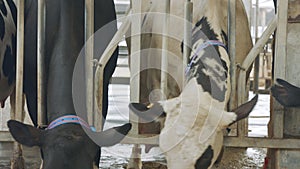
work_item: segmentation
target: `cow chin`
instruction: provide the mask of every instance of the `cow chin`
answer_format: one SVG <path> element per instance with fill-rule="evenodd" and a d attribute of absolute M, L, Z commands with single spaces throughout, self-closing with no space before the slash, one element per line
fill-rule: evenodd
<path fill-rule="evenodd" d="M 89 169 L 95 169 L 95 164 L 94 160 L 98 152 L 99 147 L 85 134 L 80 127 L 71 124 L 69 129 L 68 126 L 61 126 L 61 128 L 57 128 L 60 132 L 50 130 L 45 133 L 44 137 L 45 142 L 41 145 L 43 159 L 44 161 L 43 169 L 80 169 L 84 168 Z M 63 133 L 60 135 L 56 135 L 56 133 Z M 71 127 L 77 127 L 74 129 Z"/>

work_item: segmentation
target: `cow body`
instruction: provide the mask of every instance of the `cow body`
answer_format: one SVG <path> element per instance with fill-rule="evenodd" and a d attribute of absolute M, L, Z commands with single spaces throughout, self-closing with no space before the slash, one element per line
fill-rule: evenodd
<path fill-rule="evenodd" d="M 225 44 L 225 39 L 221 29 L 215 30 L 212 24 L 216 22 L 213 14 L 210 16 L 204 16 L 196 25 L 193 31 L 193 51 L 189 62 L 193 62 L 187 73 L 187 84 L 178 98 L 167 101 L 161 103 L 167 115 L 166 118 L 165 126 L 160 135 L 160 146 L 163 152 L 166 152 L 168 167 L 174 169 L 184 168 L 188 169 L 192 169 L 200 163 L 205 163 L 206 167 L 200 164 L 197 168 L 210 168 L 217 159 L 222 147 L 223 137 L 222 129 L 231 123 L 236 120 L 236 114 L 225 112 L 227 103 L 230 95 L 230 76 L 229 72 L 230 66 L 230 60 L 225 47 L 219 46 L 210 46 L 202 50 L 198 51 L 199 47 L 208 40 L 216 40 Z M 200 160 L 205 151 L 210 151 L 210 159 L 206 162 Z M 170 137 L 174 142 L 170 142 Z M 193 59 L 194 55 L 198 58 Z"/>
<path fill-rule="evenodd" d="M 142 65 L 141 79 L 141 86 L 146 87 L 141 90 L 141 102 L 146 103 L 151 102 L 149 97 L 151 92 L 161 88 L 160 84 L 161 68 L 161 62 L 160 64 L 161 57 L 155 55 L 161 55 L 162 41 L 163 26 L 164 22 L 162 12 L 164 12 L 164 6 L 162 2 L 158 0 L 150 0 L 143 8 L 145 12 L 151 12 L 144 14 L 142 29 L 142 42 L 141 47 L 143 50 L 141 54 L 142 56 L 142 60 L 141 67 Z M 168 74 L 168 83 L 167 90 L 164 92 L 165 98 L 171 98 L 179 96 L 184 85 L 184 80 L 182 74 L 182 53 L 181 46 L 184 34 L 183 35 L 184 23 L 184 5 L 186 1 L 182 0 L 171 1 L 171 8 L 168 35 L 168 56 L 169 60 L 167 72 Z M 209 20 L 211 27 L 218 32 L 224 32 L 223 43 L 227 45 L 228 10 L 227 9 L 228 1 L 224 0 L 220 1 L 216 0 L 195 0 L 193 3 L 193 19 L 192 24 L 194 25 L 198 22 L 205 16 L 209 16 L 215 20 Z M 239 41 L 236 45 L 236 59 L 235 63 L 242 63 L 252 47 L 252 43 L 247 16 L 242 1 L 238 0 L 237 3 L 236 26 L 236 36 Z"/>
<path fill-rule="evenodd" d="M 51 127 L 44 131 L 28 125 L 15 121 L 9 121 L 8 125 L 11 133 L 18 142 L 27 146 L 39 146 L 41 149 L 41 155 L 43 159 L 43 169 L 67 169 L 98 168 L 100 156 L 100 146 L 110 146 L 116 144 L 127 134 L 131 127 L 129 124 L 102 132 L 92 132 L 88 125 L 82 125 L 82 121 L 86 121 L 86 112 L 76 112 L 73 100 L 73 95 L 74 87 L 72 83 L 74 77 L 80 77 L 80 81 L 85 81 L 83 73 L 79 71 L 79 76 L 74 75 L 74 71 L 76 60 L 80 60 L 83 56 L 79 58 L 81 50 L 84 46 L 84 0 L 52 0 L 46 2 L 46 13 L 45 72 L 46 86 L 45 84 L 47 122 L 48 124 L 61 118 L 69 119 L 68 117 L 72 117 L 71 122 L 66 123 L 53 127 Z M 37 21 L 37 1 L 33 0 L 25 0 L 25 34 L 24 79 L 24 91 L 26 98 L 29 112 L 34 125 L 37 126 Z M 117 29 L 116 22 L 113 22 L 116 18 L 113 0 L 106 1 L 96 0 L 94 5 L 95 9 L 95 31 L 111 22 L 109 29 L 101 33 L 95 41 L 95 55 L 100 56 Z M 104 118 L 106 117 L 108 97 L 107 95 L 109 80 L 115 68 L 118 53 L 116 49 L 105 70 L 104 84 L 103 113 Z M 80 115 L 83 119 L 73 116 Z M 79 61 L 78 65 L 85 63 Z M 81 86 L 80 91 L 85 87 Z M 84 103 L 79 104 L 84 106 Z"/>
<path fill-rule="evenodd" d="M 0 90 L 0 97 L 1 107 L 3 108 L 5 104 L 5 99 L 6 101 L 7 97 L 11 95 L 14 89 L 15 85 L 16 67 L 15 68 L 16 62 L 16 12 L 16 7 L 12 1 L 10 0 L 1 0 L 0 3 L 0 11 L 1 9 L 0 16 Z"/>
<path fill-rule="evenodd" d="M 46 71 L 47 76 L 46 79 L 47 87 L 46 92 L 47 102 L 46 100 L 48 118 L 47 119 L 48 123 L 63 114 L 54 115 L 55 110 L 53 104 L 60 105 L 61 101 L 72 100 L 60 97 L 56 94 L 65 92 L 72 93 L 72 84 L 73 72 L 76 60 L 84 46 L 84 2 L 81 0 L 77 0 L 79 4 L 71 3 L 74 6 L 69 7 L 57 5 L 56 1 L 47 2 L 46 8 L 47 12 L 46 21 L 46 45 L 45 49 Z M 24 76 L 24 92 L 26 95 L 27 103 L 33 123 L 37 126 L 37 103 L 36 105 L 37 95 L 36 91 L 37 87 L 37 58 L 36 48 L 37 40 L 37 2 L 28 0 L 25 5 L 26 12 L 25 23 L 25 56 L 24 63 L 25 67 Z M 100 56 L 104 50 L 117 29 L 116 24 L 111 22 L 115 20 L 116 16 L 113 2 L 109 2 L 95 1 L 95 9 L 100 9 L 95 12 L 95 32 L 110 22 L 110 29 L 110 30 L 100 34 L 104 36 L 101 40 L 97 39 L 94 41 L 99 45 L 95 50 L 95 55 Z M 105 74 L 103 88 L 103 117 L 106 117 L 108 105 L 108 87 L 110 78 L 115 70 L 118 53 L 118 48 L 109 61 L 104 71 Z M 55 79 L 65 79 L 66 85 L 57 84 L 60 82 L 55 82 Z M 74 9 L 73 14 L 64 13 L 67 8 Z M 61 74 L 61 72 L 68 71 L 68 74 Z M 69 101 L 69 105 L 73 105 L 73 103 Z M 60 56 L 68 56 L 67 60 L 66 58 Z M 51 93 L 49 97 L 47 93 Z"/>
<path fill-rule="evenodd" d="M 173 92 L 178 84 L 169 81 L 168 84 L 167 98 L 173 98 L 156 103 L 155 110 L 151 110 L 147 113 L 157 110 L 157 107 L 161 107 L 160 111 L 166 113 L 166 118 L 163 129 L 160 134 L 159 145 L 161 149 L 165 154 L 167 159 L 168 168 L 173 169 L 206 169 L 211 168 L 218 157 L 221 151 L 223 143 L 223 129 L 240 119 L 238 114 L 231 112 L 227 112 L 227 105 L 231 92 L 231 80 L 229 71 L 231 62 L 227 50 L 228 45 L 227 38 L 227 1 L 211 0 L 192 1 L 194 2 L 194 15 L 192 41 L 192 52 L 188 62 L 189 64 L 185 76 L 186 84 L 181 79 L 182 73 L 172 77 L 182 84 L 182 91 L 178 97 Z M 238 1 L 237 8 L 237 24 L 244 17 L 245 21 L 241 21 L 242 25 L 238 26 L 237 32 L 244 32 L 242 42 L 237 44 L 242 46 L 237 47 L 237 60 L 233 63 L 237 62 L 241 63 L 252 46 L 251 40 L 249 32 L 243 30 L 248 30 L 248 24 L 246 15 L 241 1 Z M 173 45 L 168 48 L 175 56 L 171 56 L 172 60 L 177 56 L 181 56 L 180 44 L 183 38 L 179 41 L 175 35 L 183 35 L 183 30 L 179 28 L 180 20 L 175 18 L 174 22 L 176 26 L 169 26 L 177 29 L 169 31 L 173 38 L 168 42 Z M 145 84 L 151 87 L 146 90 L 161 87 L 156 85 L 148 85 L 159 81 L 160 75 L 157 70 L 149 70 L 155 75 L 149 77 Z M 185 1 L 177 1 L 172 3 L 171 13 L 179 16 L 183 16 L 183 12 L 176 11 L 173 9 L 181 9 Z M 155 38 L 155 35 L 145 36 L 146 45 L 160 47 L 159 38 Z M 176 65 L 175 67 L 170 65 L 168 73 L 172 74 L 174 72 L 183 70 Z M 154 55 L 153 50 L 145 54 Z M 148 100 L 148 95 L 141 95 L 147 98 L 144 101 Z M 163 19 L 155 18 L 162 23 Z M 154 30 L 153 34 L 160 31 Z M 169 19 L 172 25 L 172 19 Z M 250 108 L 245 112 L 249 112 Z M 146 33 L 151 31 L 149 29 Z"/>

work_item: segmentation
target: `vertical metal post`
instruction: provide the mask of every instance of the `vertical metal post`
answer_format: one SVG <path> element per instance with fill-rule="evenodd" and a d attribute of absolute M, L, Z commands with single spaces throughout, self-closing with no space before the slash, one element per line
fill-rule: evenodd
<path fill-rule="evenodd" d="M 88 118 L 88 123 L 92 125 L 95 125 L 95 127 L 98 131 L 102 129 L 102 111 L 94 114 L 94 96 L 94 90 L 93 83 L 94 85 L 93 70 L 93 62 L 92 64 L 93 57 L 94 41 L 92 35 L 93 35 L 94 31 L 94 0 L 85 0 L 85 40 L 86 44 L 85 53 L 85 71 L 86 95 L 86 107 Z M 92 38 L 92 39 L 89 40 L 89 38 Z M 102 109 L 102 106 L 99 108 Z"/>
<path fill-rule="evenodd" d="M 278 24 L 276 34 L 275 55 L 274 74 L 274 78 L 281 78 L 285 79 L 286 75 L 287 65 L 287 33 L 288 29 L 287 24 L 288 20 L 288 2 L 290 1 L 284 0 L 278 0 Z M 272 127 L 272 133 L 274 138 L 283 138 L 284 134 L 284 107 L 279 104 L 278 102 L 274 101 L 272 111 L 273 111 L 271 115 Z M 275 160 L 273 165 L 272 163 L 272 168 L 278 169 L 281 168 L 280 163 L 282 156 L 282 151 L 278 150 L 275 150 Z"/>
<path fill-rule="evenodd" d="M 163 94 L 161 98 L 159 99 L 163 99 L 164 98 L 163 95 L 167 95 L 168 89 L 167 90 L 168 82 L 168 41 L 169 35 L 168 37 L 169 24 L 170 6 L 170 0 L 165 0 L 164 22 L 163 29 L 162 46 L 161 70 L 161 89 Z"/>
<path fill-rule="evenodd" d="M 132 0 L 132 6 L 131 25 L 131 57 L 130 62 L 131 67 L 130 74 L 130 101 L 133 102 L 139 102 L 140 100 L 140 68 L 141 70 L 140 64 L 140 60 L 141 34 L 140 36 L 141 30 L 142 20 L 141 16 L 143 0 Z M 131 158 L 128 164 L 128 169 L 140 169 L 142 168 L 141 159 L 141 150 L 140 145 L 136 144 L 135 144 L 132 150 L 132 153 Z M 138 117 L 136 116 L 132 113 L 130 113 L 130 120 L 133 125 L 132 129 L 131 129 L 133 137 L 138 137 Z"/>
<path fill-rule="evenodd" d="M 231 90 L 230 109 L 234 109 L 237 105 L 236 94 L 236 62 L 235 64 L 236 56 L 236 33 L 236 0 L 228 0 L 228 25 L 229 43 L 229 55 L 231 59 L 231 65 L 230 70 L 232 90 Z"/>
<path fill-rule="evenodd" d="M 244 6 L 245 6 L 248 19 L 249 27 L 251 31 L 251 16 L 252 4 L 252 0 L 248 0 L 243 2 L 245 3 Z"/>
<path fill-rule="evenodd" d="M 184 24 L 184 41 L 183 58 L 183 67 L 185 70 L 187 63 L 188 65 L 188 58 L 190 57 L 192 44 L 192 30 L 193 8 L 193 3 L 190 1 L 192 0 L 186 0 L 185 6 L 184 19 L 185 17 Z M 185 72 L 184 70 L 183 72 Z"/>
<path fill-rule="evenodd" d="M 260 56 L 258 55 L 255 60 L 254 67 L 254 73 L 253 90 L 256 95 L 257 94 L 259 90 L 259 74 L 260 60 Z M 255 42 L 259 41 L 258 40 L 258 35 L 259 19 L 259 0 L 256 0 L 256 8 L 255 12 L 256 10 L 255 19 Z"/>
<path fill-rule="evenodd" d="M 228 24 L 229 44 L 229 55 L 231 59 L 230 73 L 231 77 L 231 89 L 230 106 L 230 110 L 231 110 L 235 109 L 238 105 L 243 103 L 245 99 L 239 100 L 239 98 L 245 98 L 245 96 L 237 97 L 237 79 L 236 60 L 236 0 L 229 0 L 228 3 Z M 238 122 L 238 129 L 237 127 L 238 135 L 239 137 L 243 137 L 247 134 L 246 128 L 246 124 L 245 120 L 242 120 Z"/>
<path fill-rule="evenodd" d="M 16 55 L 17 53 L 16 77 L 16 81 L 15 110 L 15 115 L 14 119 L 18 121 L 22 121 L 23 107 L 23 83 L 24 63 L 24 18 L 25 2 L 24 0 L 20 0 L 18 1 L 17 20 L 17 45 L 16 50 L 17 48 Z M 14 146 L 13 157 L 11 161 L 11 168 L 24 168 L 24 158 L 23 160 L 21 145 L 16 142 L 14 142 Z"/>
<path fill-rule="evenodd" d="M 140 96 L 140 79 L 139 75 L 140 71 L 140 56 L 141 36 L 140 37 L 141 29 L 141 8 L 142 2 L 139 0 L 132 0 L 132 10 L 133 14 L 131 18 L 131 32 L 132 30 L 131 41 L 134 43 L 131 43 L 131 54 L 130 65 L 135 65 L 131 67 L 130 74 L 131 72 L 130 81 L 130 101 L 133 102 L 139 102 Z M 137 133 L 138 135 L 138 130 L 137 126 L 138 125 L 134 126 L 133 131 Z M 131 119 L 136 120 L 138 120 L 137 117 L 132 114 Z M 134 121 L 135 123 L 139 121 Z"/>
<path fill-rule="evenodd" d="M 17 58 L 16 77 L 16 100 L 15 104 L 16 111 L 16 115 L 15 119 L 21 121 L 22 119 L 22 114 L 23 108 L 22 104 L 23 90 L 23 83 L 24 63 L 24 9 L 25 4 L 24 0 L 19 0 L 18 3 L 18 10 L 17 14 L 18 18 L 17 23 Z"/>
<path fill-rule="evenodd" d="M 250 10 L 249 8 L 250 11 L 249 14 L 250 12 L 249 17 L 249 25 L 251 36 L 252 34 L 252 27 L 253 23 L 252 25 L 253 21 L 253 14 L 254 16 L 253 12 L 254 14 L 252 6 L 253 2 L 253 0 L 249 0 L 250 2 L 249 6 Z"/>
<path fill-rule="evenodd" d="M 38 76 L 37 83 L 37 98 L 38 98 L 37 102 L 38 118 L 38 126 L 41 126 L 46 125 L 46 113 L 45 100 L 46 102 L 45 95 L 45 80 L 44 76 L 45 68 L 45 61 L 44 57 L 45 53 L 45 27 L 46 21 L 45 23 L 46 13 L 45 15 L 46 9 L 45 0 L 39 0 L 38 3 L 38 38 L 37 55 L 38 59 L 37 60 L 38 65 L 37 78 Z"/>
<path fill-rule="evenodd" d="M 284 0 L 279 0 L 278 2 L 281 7 L 278 11 L 278 24 L 276 33 L 275 56 L 275 63 L 274 68 L 275 66 L 274 74 L 274 78 L 282 78 L 286 77 L 285 71 L 287 66 L 286 62 L 287 46 L 287 25 L 286 27 L 287 21 L 287 16 L 288 2 Z M 274 117 L 273 125 L 274 134 L 275 139 L 276 138 L 282 138 L 283 136 L 283 107 L 278 104 L 274 105 L 274 112 L 273 119 Z"/>

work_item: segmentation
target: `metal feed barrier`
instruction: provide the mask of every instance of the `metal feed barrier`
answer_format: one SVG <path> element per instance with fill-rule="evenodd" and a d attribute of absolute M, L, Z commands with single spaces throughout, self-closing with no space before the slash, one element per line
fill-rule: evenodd
<path fill-rule="evenodd" d="M 235 81 L 237 65 L 233 64 L 231 68 L 232 82 L 233 86 L 238 85 L 238 93 L 239 93 L 237 101 L 231 101 L 231 109 L 245 102 L 246 88 L 246 71 L 254 61 L 262 49 L 265 44 L 267 43 L 269 38 L 276 29 L 278 24 L 279 26 L 277 31 L 281 30 L 280 27 L 282 27 L 281 36 L 277 36 L 277 43 L 283 43 L 282 45 L 287 41 L 282 41 L 286 36 L 286 31 L 282 28 L 286 29 L 286 19 L 281 18 L 287 18 L 287 2 L 283 0 L 279 1 L 280 6 L 279 11 L 281 11 L 277 17 L 277 15 L 272 19 L 267 28 L 251 50 L 244 61 L 240 66 L 241 70 L 239 75 L 238 82 Z M 224 142 L 225 146 L 234 147 L 259 147 L 263 148 L 292 149 L 300 149 L 299 139 L 282 139 L 283 134 L 280 134 L 274 138 L 254 138 L 246 137 L 248 131 L 248 127 L 247 129 L 244 121 L 238 123 L 238 133 L 237 137 L 226 137 Z M 235 56 L 235 42 L 236 44 L 235 35 L 235 14 L 236 0 L 229 0 L 229 30 L 230 52 L 231 60 L 234 60 Z M 133 144 L 137 145 L 133 150 L 133 152 L 138 153 L 133 157 L 139 157 L 139 151 L 135 151 L 139 148 L 138 144 L 158 144 L 158 138 L 151 139 L 125 140 L 124 143 Z M 271 117 L 277 122 L 272 124 L 278 133 L 283 133 L 283 111 Z M 134 36 L 133 40 L 132 53 L 139 51 L 140 38 L 136 38 L 139 36 Z M 133 14 L 137 13 L 141 10 L 140 6 L 141 2 L 132 1 L 132 8 Z M 133 80 L 135 81 L 131 81 L 131 89 L 139 89 L 139 83 L 138 79 Z M 131 92 L 131 101 L 138 101 L 138 94 L 133 92 L 139 90 L 135 90 Z M 138 35 L 140 30 L 140 26 L 135 26 L 132 31 L 132 35 Z M 137 60 L 135 60 L 135 64 L 130 65 L 138 65 L 131 68 L 132 73 L 138 71 L 139 64 L 136 64 Z M 130 24 L 141 25 L 139 18 L 132 20 L 134 21 Z M 234 91 L 231 98 L 235 98 L 236 93 Z M 170 2 L 166 0 L 165 4 L 170 4 Z M 169 20 L 165 19 L 165 24 L 167 24 Z M 169 11 L 168 6 L 165 11 Z M 164 53 L 162 58 L 165 59 Z M 187 3 L 191 3 L 191 1 L 187 1 Z M 187 36 L 189 32 L 185 32 Z M 190 38 L 185 36 L 188 40 Z M 163 59 L 163 63 L 166 61 Z M 163 71 L 166 68 L 162 68 Z M 166 26 L 164 26 L 165 31 Z M 133 131 L 137 131 L 136 129 Z"/>
<path fill-rule="evenodd" d="M 88 118 L 88 122 L 96 127 L 97 131 L 100 131 L 102 127 L 101 115 L 102 109 L 102 86 L 104 68 L 113 52 L 131 25 L 139 25 L 131 27 L 131 38 L 132 42 L 131 51 L 131 55 L 139 55 L 141 41 L 140 36 L 142 19 L 140 14 L 143 0 L 131 0 L 131 10 L 129 13 L 134 17 L 127 17 L 107 47 L 97 65 L 98 66 L 94 77 L 92 69 L 93 51 L 93 44 L 88 42 L 86 50 L 86 62 L 87 89 L 88 97 L 87 101 Z M 246 88 L 246 71 L 254 61 L 269 38 L 276 28 L 278 32 L 276 50 L 277 53 L 276 58 L 278 60 L 283 59 L 278 56 L 286 56 L 286 52 L 281 46 L 286 46 L 287 26 L 288 1 L 282 0 L 278 0 L 279 8 L 278 14 L 271 21 L 261 37 L 249 53 L 245 60 L 240 66 L 242 68 L 239 75 L 238 81 L 235 81 L 237 65 L 231 63 L 232 82 L 233 86 L 238 86 L 238 93 L 233 90 L 231 99 L 238 95 L 237 100 L 231 100 L 231 109 L 245 102 Z M 236 147 L 257 147 L 292 150 L 293 149 L 300 149 L 300 143 L 299 139 L 287 139 L 283 138 L 283 119 L 284 115 L 281 107 L 277 105 L 278 111 L 272 116 L 273 122 L 273 127 L 276 132 L 273 138 L 252 138 L 246 137 L 248 130 L 245 126 L 245 121 L 239 122 L 237 129 L 238 133 L 237 137 L 226 137 L 224 141 L 225 146 Z M 42 93 L 44 85 L 43 73 L 44 71 L 44 58 L 43 60 L 45 37 L 45 0 L 39 0 L 38 11 L 38 107 L 38 124 L 41 126 L 45 124 L 45 120 L 44 93 Z M 18 0 L 18 7 L 17 52 L 17 71 L 16 94 L 16 112 L 15 119 L 22 120 L 22 98 L 24 50 L 24 0 Z M 235 57 L 235 12 L 236 0 L 228 0 L 229 4 L 229 42 L 230 56 L 233 61 Z M 138 139 L 128 139 L 123 141 L 123 143 L 136 145 L 133 147 L 134 158 L 140 158 L 140 144 L 158 144 L 158 138 L 140 138 L 138 131 L 138 125 L 134 123 L 131 135 L 138 136 Z M 94 0 L 86 0 L 85 17 L 85 37 L 86 41 L 90 38 L 94 31 L 94 7 L 93 9 Z M 139 76 L 131 76 L 130 91 L 130 102 L 138 102 L 139 98 L 140 80 Z M 168 43 L 165 35 L 163 41 L 162 66 L 162 70 L 166 70 L 168 59 L 166 54 Z M 136 75 L 140 70 L 140 62 L 139 57 L 135 57 L 134 64 L 131 62 L 131 75 Z M 191 22 L 192 16 L 192 4 L 191 0 L 186 0 L 186 6 L 185 19 Z M 185 27 L 185 44 L 191 44 L 191 27 L 187 24 Z M 0 132 L 0 137 L 1 141 L 13 141 L 6 132 Z M 161 85 L 164 90 L 167 85 L 166 75 L 162 72 L 162 81 Z M 167 35 L 169 17 L 165 15 L 164 33 Z M 167 4 L 165 10 L 168 15 L 170 13 L 170 0 L 162 1 Z M 130 118 L 133 122 L 137 122 L 137 117 L 130 113 Z M 185 47 L 183 52 L 186 59 L 190 51 Z M 278 72 L 275 77 L 285 77 Z M 140 164 L 136 163 L 135 165 L 140 169 Z M 100 112 L 95 114 L 92 112 Z"/>

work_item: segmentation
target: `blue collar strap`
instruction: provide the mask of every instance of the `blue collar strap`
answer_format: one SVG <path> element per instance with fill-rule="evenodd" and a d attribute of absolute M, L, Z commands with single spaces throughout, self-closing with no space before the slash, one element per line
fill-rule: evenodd
<path fill-rule="evenodd" d="M 220 46 L 226 49 L 227 52 L 227 48 L 225 44 L 217 40 L 208 40 L 206 41 L 200 45 L 198 46 L 196 51 L 192 57 L 192 58 L 189 64 L 188 64 L 186 69 L 185 72 L 186 76 L 188 74 L 192 66 L 192 64 L 194 64 L 195 63 L 197 58 L 198 58 L 198 53 L 206 48 L 210 46 Z"/>
<path fill-rule="evenodd" d="M 58 118 L 50 123 L 48 127 L 47 126 L 46 130 L 52 129 L 61 125 L 66 124 L 71 124 L 69 123 L 76 124 L 80 124 L 80 125 L 92 130 L 93 131 L 95 131 L 95 128 L 94 127 L 90 127 L 88 123 L 78 116 L 72 115 L 65 115 L 67 116 L 63 116 Z"/>

